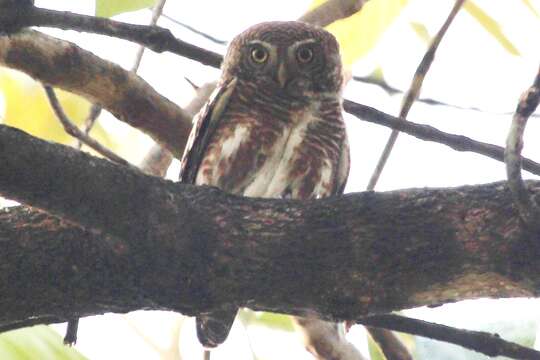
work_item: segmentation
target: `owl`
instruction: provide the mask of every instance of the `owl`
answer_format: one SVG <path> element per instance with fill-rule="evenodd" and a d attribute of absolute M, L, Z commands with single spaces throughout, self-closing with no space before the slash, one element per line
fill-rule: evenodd
<path fill-rule="evenodd" d="M 342 193 L 348 176 L 350 159 L 348 142 L 342 114 L 342 68 L 338 43 L 328 31 L 299 22 L 266 22 L 251 27 L 233 39 L 222 64 L 222 73 L 216 89 L 207 103 L 196 117 L 181 164 L 180 182 L 215 186 L 234 194 L 252 197 L 305 199 L 319 198 Z M 236 315 L 236 309 L 220 309 L 197 317 L 197 336 L 205 347 L 214 347 L 225 341 Z"/>

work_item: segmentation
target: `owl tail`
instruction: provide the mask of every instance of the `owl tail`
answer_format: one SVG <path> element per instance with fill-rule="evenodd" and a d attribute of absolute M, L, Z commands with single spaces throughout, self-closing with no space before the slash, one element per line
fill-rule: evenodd
<path fill-rule="evenodd" d="M 218 346 L 226 340 L 232 326 L 238 309 L 231 309 L 227 309 L 213 312 L 196 318 L 196 322 L 197 336 L 200 343 L 207 348 L 213 348 Z"/>

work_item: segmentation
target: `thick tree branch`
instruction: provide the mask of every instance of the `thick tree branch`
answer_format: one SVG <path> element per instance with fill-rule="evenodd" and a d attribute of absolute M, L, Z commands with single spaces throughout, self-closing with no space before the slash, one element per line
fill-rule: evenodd
<path fill-rule="evenodd" d="M 299 315 L 307 308 L 326 319 L 336 321 L 418 306 L 482 297 L 538 296 L 540 288 L 539 234 L 523 230 L 509 191 L 503 183 L 439 190 L 423 189 L 374 194 L 363 193 L 305 202 L 235 197 L 212 188 L 175 184 L 125 168 L 60 145 L 49 144 L 6 126 L 0 126 L 0 193 L 62 217 L 64 222 L 44 214 L 19 208 L 3 211 L 0 216 L 0 288 L 1 324 L 7 324 L 33 317 L 54 316 L 62 318 L 112 311 L 121 312 L 142 308 L 175 310 L 188 315 L 195 315 L 226 304 Z M 76 186 L 83 181 L 91 186 Z M 87 230 L 66 221 L 78 223 Z"/>
<path fill-rule="evenodd" d="M 26 30 L 9 36 L 0 36 L 0 64 L 22 71 L 41 82 L 73 92 L 106 109 L 123 121 L 147 133 L 156 141 L 166 147 L 177 156 L 181 155 L 191 127 L 191 117 L 176 105 L 155 91 L 152 87 L 139 77 L 115 64 L 102 59 L 70 42 L 59 40 L 35 31 Z"/>

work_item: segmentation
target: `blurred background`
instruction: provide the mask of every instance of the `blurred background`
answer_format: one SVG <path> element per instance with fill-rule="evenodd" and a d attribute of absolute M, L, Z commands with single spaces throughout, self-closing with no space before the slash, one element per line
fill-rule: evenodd
<path fill-rule="evenodd" d="M 408 117 L 412 121 L 431 125 L 444 131 L 503 146 L 512 115 L 520 95 L 532 82 L 540 64 L 540 0 L 475 1 L 466 2 L 445 36 L 423 86 L 420 100 L 415 103 Z M 397 116 L 403 95 L 410 85 L 411 79 L 431 40 L 445 20 L 455 1 L 450 0 L 370 0 L 361 12 L 327 27 L 338 37 L 349 74 L 353 76 L 345 90 L 344 97 Z M 66 325 L 42 326 L 0 334 L 0 359 L 202 359 L 202 349 L 196 340 L 194 319 L 167 312 L 135 312 L 123 315 L 111 314 L 81 319 L 77 346 L 71 350 L 60 344 Z M 276 0 L 180 1 L 168 0 L 158 23 L 185 41 L 224 54 L 227 42 L 250 25 L 268 20 L 293 20 L 324 1 L 300 0 Z M 439 144 L 427 142 L 401 134 L 375 189 L 379 191 L 417 187 L 445 187 L 493 182 L 506 179 L 504 164 L 473 153 L 461 153 Z M 539 349 L 540 301 L 532 299 L 479 300 L 426 308 L 406 310 L 406 315 L 462 328 L 496 332 L 506 339 Z M 244 310 L 240 315 L 227 342 L 212 354 L 212 359 L 311 359 L 286 316 Z M 38 137 L 67 144 L 77 143 L 63 129 L 51 109 L 41 85 L 22 73 L 0 67 L 0 122 L 20 128 Z M 187 78 L 198 86 L 216 80 L 220 70 L 168 53 L 158 54 L 146 50 L 138 73 L 158 91 L 183 107 L 196 95 Z M 352 167 L 346 192 L 357 192 L 365 189 L 391 130 L 346 115 L 352 154 Z M 148 24 L 152 14 L 149 0 L 104 1 L 96 0 L 36 0 L 36 6 L 91 15 L 97 14 L 132 23 Z M 150 138 L 103 111 L 89 135 L 134 164 L 138 164 L 153 144 Z M 118 39 L 71 31 L 39 29 L 49 34 L 72 42 L 128 69 L 132 67 L 138 46 Z M 404 334 L 403 340 L 417 359 L 483 359 L 487 357 L 454 346 Z M 91 106 L 86 100 L 59 90 L 59 98 L 68 115 L 79 125 L 83 123 Z M 381 359 L 381 355 L 360 326 L 354 326 L 347 336 L 368 358 Z M 534 139 L 540 131 L 537 116 L 532 116 L 526 134 L 524 156 L 540 160 L 540 143 Z M 176 180 L 179 166 L 175 160 L 169 171 L 169 178 Z M 0 207 L 15 204 L 7 200 L 0 199 Z"/>

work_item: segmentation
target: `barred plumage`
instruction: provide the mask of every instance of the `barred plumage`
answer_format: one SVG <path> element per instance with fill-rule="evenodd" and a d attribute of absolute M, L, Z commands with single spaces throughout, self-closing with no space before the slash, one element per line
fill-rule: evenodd
<path fill-rule="evenodd" d="M 342 114 L 341 89 L 342 85 L 341 64 L 337 42 L 332 35 L 322 29 L 296 22 L 270 22 L 254 26 L 238 36 L 231 42 L 222 67 L 222 75 L 214 96 L 197 117 L 182 163 L 180 180 L 184 182 L 213 185 L 232 193 L 254 197 L 289 198 L 308 199 L 328 196 L 342 192 L 348 175 L 349 163 L 349 149 Z M 207 347 L 217 346 L 225 340 L 235 316 L 229 310 L 216 310 L 197 319 L 198 340 Z"/>

